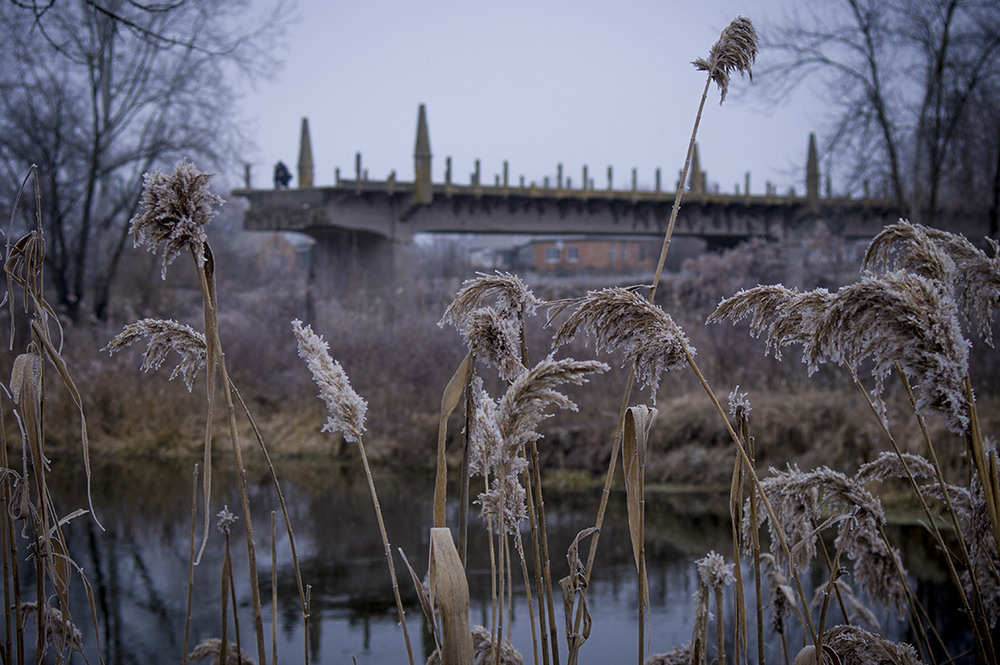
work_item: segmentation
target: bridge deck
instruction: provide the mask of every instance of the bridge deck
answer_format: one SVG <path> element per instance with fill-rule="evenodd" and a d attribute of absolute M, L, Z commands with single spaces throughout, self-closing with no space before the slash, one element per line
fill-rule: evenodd
<path fill-rule="evenodd" d="M 249 201 L 245 227 L 258 230 L 295 230 L 317 235 L 326 229 L 352 230 L 405 242 L 417 233 L 499 233 L 559 235 L 659 235 L 665 230 L 676 192 L 633 189 L 576 189 L 529 186 L 433 184 L 424 204 L 418 201 L 417 183 L 390 180 L 339 180 L 335 186 L 275 190 L 241 189 L 232 193 Z M 899 216 L 887 201 L 766 195 L 731 195 L 693 191 L 684 195 L 675 234 L 720 239 L 763 237 L 778 239 L 810 231 L 821 220 L 831 231 L 849 237 L 871 237 Z"/>

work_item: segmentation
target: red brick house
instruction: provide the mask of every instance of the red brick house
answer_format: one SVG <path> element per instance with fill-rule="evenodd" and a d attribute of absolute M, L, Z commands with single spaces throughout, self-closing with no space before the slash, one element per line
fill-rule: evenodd
<path fill-rule="evenodd" d="M 658 240 L 629 237 L 596 236 L 592 237 L 542 238 L 532 240 L 518 248 L 514 267 L 520 269 L 524 268 L 539 272 L 556 272 L 565 273 L 583 271 L 631 272 L 655 269 L 662 243 Z"/>

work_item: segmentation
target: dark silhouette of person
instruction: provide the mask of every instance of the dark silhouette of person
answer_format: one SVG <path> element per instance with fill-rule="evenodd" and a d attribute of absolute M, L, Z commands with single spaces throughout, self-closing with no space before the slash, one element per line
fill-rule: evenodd
<path fill-rule="evenodd" d="M 282 161 L 278 161 L 274 168 L 274 183 L 275 189 L 287 189 L 292 176 L 286 165 Z"/>

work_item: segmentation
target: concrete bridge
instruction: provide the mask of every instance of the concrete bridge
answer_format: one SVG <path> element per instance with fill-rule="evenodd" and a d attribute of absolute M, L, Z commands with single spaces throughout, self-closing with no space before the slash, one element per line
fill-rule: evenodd
<path fill-rule="evenodd" d="M 248 230 L 300 231 L 315 238 L 314 276 L 320 282 L 342 283 L 363 265 L 373 275 L 391 275 L 399 262 L 400 248 L 410 243 L 416 233 L 663 236 L 676 192 L 662 189 L 659 168 L 653 190 L 638 189 L 635 169 L 628 188 L 613 188 L 613 173 L 608 169 L 606 187 L 598 188 L 585 165 L 577 185 L 559 169 L 554 182 L 510 182 L 507 163 L 491 183 L 482 183 L 478 159 L 468 184 L 457 184 L 452 177 L 451 158 L 446 159 L 445 182 L 432 183 L 430 142 L 425 107 L 420 104 L 416 132 L 413 181 L 399 181 L 393 171 L 386 180 L 370 180 L 357 153 L 353 178 L 342 178 L 338 168 L 333 186 L 313 186 L 312 148 L 306 119 L 302 120 L 297 188 L 254 189 L 247 186 L 232 193 L 249 201 L 244 224 Z M 809 136 L 804 196 L 792 190 L 782 196 L 769 183 L 763 195 L 750 195 L 749 172 L 742 192 L 727 194 L 708 191 L 706 172 L 701 170 L 696 148 L 692 162 L 691 175 L 674 231 L 675 235 L 705 238 L 711 246 L 728 246 L 755 236 L 783 242 L 793 251 L 822 221 L 831 232 L 849 238 L 870 238 L 899 217 L 898 210 L 886 200 L 835 198 L 821 195 L 815 136 Z"/>

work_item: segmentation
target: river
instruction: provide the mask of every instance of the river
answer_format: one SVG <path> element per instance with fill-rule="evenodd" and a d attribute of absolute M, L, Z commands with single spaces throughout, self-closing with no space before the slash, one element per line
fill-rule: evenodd
<path fill-rule="evenodd" d="M 278 511 L 274 563 L 271 559 L 270 514 L 280 510 L 266 470 L 248 472 L 269 655 L 275 614 L 279 663 L 315 663 L 403 664 L 407 657 L 370 496 L 360 463 L 342 466 L 315 460 L 278 460 L 276 464 L 290 515 L 302 574 L 311 596 L 309 635 L 307 641 L 287 537 Z M 69 552 L 93 585 L 98 624 L 96 635 L 81 581 L 73 581 L 73 615 L 81 631 L 90 663 L 97 663 L 97 641 L 108 665 L 179 663 L 184 649 L 194 462 L 139 462 L 94 464 L 93 499 L 104 532 L 88 516 L 76 519 L 66 527 Z M 651 493 L 646 502 L 646 546 L 651 612 L 647 633 L 652 653 L 667 651 L 691 640 L 696 575 L 694 561 L 714 549 L 732 560 L 727 494 L 717 492 Z M 622 492 L 612 494 L 588 597 L 594 628 L 580 655 L 582 665 L 637 662 L 637 586 Z M 433 478 L 428 474 L 373 470 L 392 549 L 401 548 L 421 577 L 426 570 Z M 213 521 L 206 553 L 196 570 L 188 647 L 220 634 L 220 585 L 224 540 Z M 546 494 L 553 577 L 557 580 L 567 573 L 565 551 L 577 533 L 595 521 L 600 491 Z M 930 545 L 920 530 L 895 530 L 903 540 L 904 555 L 919 578 L 918 595 L 929 603 L 947 640 L 965 642 L 953 600 L 942 600 L 950 591 L 940 567 L 918 555 Z M 485 525 L 475 516 L 470 522 L 469 571 L 472 623 L 489 625 L 491 591 Z M 242 520 L 233 525 L 232 540 L 242 645 L 256 659 Z M 87 505 L 78 459 L 53 460 L 52 491 L 61 514 Z M 401 558 L 395 559 L 416 661 L 422 663 L 434 644 L 424 629 L 422 612 Z M 224 507 L 239 513 L 233 473 L 226 458 L 216 463 L 212 513 Z M 515 596 L 511 639 L 531 663 L 531 634 L 523 594 Z M 911 640 L 907 623 L 884 611 L 876 611 L 883 633 L 896 639 Z M 34 597 L 29 565 L 22 565 L 26 598 Z M 749 607 L 753 608 L 752 572 L 745 568 Z M 728 633 L 733 625 L 730 590 L 725 618 Z M 818 569 L 805 580 L 811 586 L 824 581 Z M 777 643 L 771 643 L 769 662 L 779 662 Z M 561 603 L 557 601 L 556 620 L 563 636 Z M 272 609 L 272 570 L 279 600 Z M 793 626 L 788 630 L 793 645 L 799 639 Z M 453 500 L 449 514 L 458 512 Z M 565 641 L 558 648 L 565 657 Z"/>

